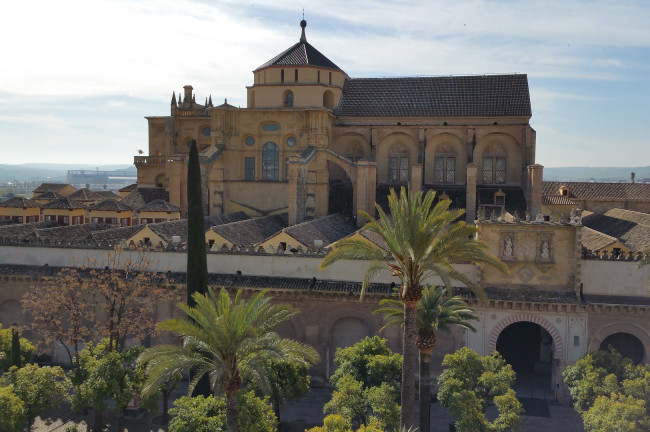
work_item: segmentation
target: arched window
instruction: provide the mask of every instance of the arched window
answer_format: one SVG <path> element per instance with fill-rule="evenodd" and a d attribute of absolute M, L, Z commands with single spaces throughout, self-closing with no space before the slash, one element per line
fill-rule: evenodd
<path fill-rule="evenodd" d="M 388 160 L 388 183 L 407 183 L 409 180 L 409 157 L 406 148 L 402 145 L 397 145 L 390 149 Z"/>
<path fill-rule="evenodd" d="M 454 154 L 448 153 L 436 153 L 434 161 L 434 175 L 435 183 L 455 183 L 455 172 L 456 158 Z"/>
<path fill-rule="evenodd" d="M 506 159 L 505 155 L 485 155 L 483 158 L 483 183 L 501 184 L 506 182 Z"/>
<path fill-rule="evenodd" d="M 294 97 L 294 96 L 293 92 L 289 91 L 288 91 L 285 96 L 285 107 L 293 107 Z"/>
<path fill-rule="evenodd" d="M 272 180 L 277 181 L 279 178 L 279 152 L 278 145 L 273 142 L 268 142 L 264 144 L 262 151 L 262 180 Z"/>

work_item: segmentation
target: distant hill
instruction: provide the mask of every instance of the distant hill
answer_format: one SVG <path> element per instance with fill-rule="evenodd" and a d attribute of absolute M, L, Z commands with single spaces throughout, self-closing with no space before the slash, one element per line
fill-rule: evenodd
<path fill-rule="evenodd" d="M 555 181 L 590 181 L 609 182 L 630 181 L 631 172 L 635 172 L 635 182 L 642 182 L 643 180 L 650 181 L 650 165 L 643 167 L 560 167 L 556 168 L 550 167 L 544 167 L 543 176 L 544 180 Z"/>
<path fill-rule="evenodd" d="M 135 174 L 136 170 L 133 165 L 102 165 L 76 164 L 58 164 L 36 163 L 27 163 L 29 164 L 12 165 L 0 164 L 0 182 L 16 181 L 20 182 L 29 181 L 51 182 L 56 183 L 60 182 L 65 183 L 67 180 L 67 174 L 68 170 L 91 170 L 108 171 L 128 169 Z"/>

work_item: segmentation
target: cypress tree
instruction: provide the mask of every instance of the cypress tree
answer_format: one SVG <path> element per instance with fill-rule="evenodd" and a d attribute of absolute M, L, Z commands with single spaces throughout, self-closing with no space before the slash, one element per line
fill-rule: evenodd
<path fill-rule="evenodd" d="M 203 294 L 207 294 L 208 280 L 205 232 L 204 211 L 202 203 L 202 190 L 200 166 L 197 144 L 195 140 L 191 140 L 188 165 L 187 180 L 188 211 L 187 260 L 186 280 L 187 284 L 187 304 L 191 306 L 195 305 L 192 296 L 195 291 Z"/>
<path fill-rule="evenodd" d="M 187 305 L 192 306 L 197 305 L 192 297 L 193 293 L 197 292 L 207 295 L 208 281 L 204 213 L 202 202 L 202 187 L 199 156 L 196 141 L 191 139 L 187 174 L 188 220 L 186 285 L 187 283 Z M 201 395 L 206 396 L 212 395 L 208 378 L 205 374 L 199 381 L 193 392 L 193 396 Z M 196 371 L 190 371 L 192 379 Z"/>
<path fill-rule="evenodd" d="M 13 365 L 19 368 L 21 367 L 20 342 L 20 334 L 16 324 L 14 323 L 11 328 L 12 334 L 11 349 L 12 361 L 12 365 Z"/>

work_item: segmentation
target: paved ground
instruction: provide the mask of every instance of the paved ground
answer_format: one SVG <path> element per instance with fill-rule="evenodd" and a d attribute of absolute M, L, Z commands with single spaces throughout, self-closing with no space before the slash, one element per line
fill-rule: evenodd
<path fill-rule="evenodd" d="M 315 388 L 299 402 L 287 404 L 281 411 L 281 432 L 302 432 L 307 428 L 321 424 L 323 416 L 322 412 L 323 406 L 330 398 L 330 390 L 321 388 Z M 584 432 L 582 421 L 572 408 L 550 403 L 546 411 L 546 406 L 538 407 L 531 406 L 531 411 L 537 411 L 546 417 L 532 416 L 526 416 L 523 420 L 523 432 Z M 67 410 L 62 410 L 56 417 L 48 420 L 37 420 L 32 432 L 66 432 L 67 427 L 77 424 L 79 432 L 86 432 L 86 417 L 74 415 Z M 144 414 L 136 418 L 127 418 L 126 425 L 128 432 L 167 432 L 166 425 L 157 425 L 151 415 Z M 433 403 L 431 407 L 431 431 L 448 432 L 451 419 L 445 408 L 438 403 Z M 111 430 L 117 430 L 115 426 Z"/>

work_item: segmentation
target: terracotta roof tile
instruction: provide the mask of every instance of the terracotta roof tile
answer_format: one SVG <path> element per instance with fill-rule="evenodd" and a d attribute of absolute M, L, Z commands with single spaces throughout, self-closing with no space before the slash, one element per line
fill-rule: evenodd
<path fill-rule="evenodd" d="M 39 207 L 39 204 L 30 199 L 22 197 L 15 197 L 0 203 L 0 207 L 11 208 L 30 208 Z"/>
<path fill-rule="evenodd" d="M 547 205 L 572 205 L 576 207 L 577 203 L 566 196 L 562 195 L 543 195 L 542 200 L 542 204 Z"/>
<path fill-rule="evenodd" d="M 72 186 L 68 184 L 58 183 L 42 183 L 42 184 L 37 187 L 37 188 L 32 191 L 35 193 L 43 193 L 51 191 L 55 192 L 59 192 L 68 186 Z"/>
<path fill-rule="evenodd" d="M 616 242 L 617 238 L 600 232 L 585 226 L 582 229 L 582 245 L 586 248 L 591 251 L 598 251 Z"/>
<path fill-rule="evenodd" d="M 170 244 L 173 236 L 180 236 L 182 244 L 187 241 L 187 229 L 188 223 L 187 219 L 182 219 L 180 220 L 163 222 L 148 224 L 149 228 L 166 242 Z M 210 227 L 227 223 L 248 219 L 248 216 L 243 212 L 236 212 L 217 216 L 205 217 L 205 230 L 207 231 Z"/>
<path fill-rule="evenodd" d="M 96 231 L 91 234 L 91 238 L 96 241 L 101 242 L 113 244 L 118 244 L 122 240 L 126 240 L 132 237 L 145 228 L 145 225 L 133 225 L 135 226 L 119 227 L 111 226 L 107 229 L 102 231 Z"/>
<path fill-rule="evenodd" d="M 41 194 L 37 197 L 33 199 L 44 200 L 49 200 L 51 201 L 62 198 L 65 196 L 57 192 L 52 191 L 48 191 Z"/>
<path fill-rule="evenodd" d="M 123 198 L 121 201 L 125 204 L 136 210 L 137 210 L 146 204 L 157 199 L 161 199 L 165 201 L 169 201 L 169 192 L 163 188 L 144 188 L 138 187 Z"/>
<path fill-rule="evenodd" d="M 383 116 L 388 117 L 420 116 L 443 117 L 480 117 L 521 116 L 528 117 L 532 115 L 527 75 L 516 75 L 454 76 L 446 77 L 378 78 L 357 78 L 347 81 L 339 106 L 335 111 L 336 116 L 365 117 Z"/>
<path fill-rule="evenodd" d="M 109 229 L 113 225 L 96 223 L 90 223 L 88 224 L 80 224 L 76 225 L 39 229 L 35 230 L 35 237 L 36 237 L 43 241 L 48 241 L 52 242 L 61 241 L 65 242 L 74 241 L 88 240 L 92 239 L 92 233 Z"/>
<path fill-rule="evenodd" d="M 102 196 L 86 188 L 82 188 L 67 196 L 69 198 L 78 201 L 84 202 L 85 201 L 99 201 L 103 199 Z"/>
<path fill-rule="evenodd" d="M 130 192 L 134 190 L 138 187 L 136 183 L 135 183 L 124 187 L 118 190 L 120 192 Z"/>
<path fill-rule="evenodd" d="M 586 212 L 588 213 L 583 213 L 582 222 L 584 226 L 621 240 L 625 245 L 633 251 L 644 251 L 650 249 L 650 225 L 647 225 L 602 214 Z"/>
<path fill-rule="evenodd" d="M 128 211 L 133 209 L 122 202 L 115 199 L 107 199 L 100 202 L 93 204 L 88 207 L 89 211 Z"/>
<path fill-rule="evenodd" d="M 565 185 L 568 189 L 568 197 L 580 199 L 613 199 L 650 200 L 650 184 L 638 183 L 605 183 L 583 182 L 571 182 L 543 181 L 542 190 L 543 195 L 557 195 L 560 188 Z"/>
<path fill-rule="evenodd" d="M 335 214 L 323 217 L 285 228 L 284 232 L 294 238 L 302 244 L 308 247 L 314 246 L 314 240 L 322 240 L 323 246 L 327 246 L 355 232 L 357 228 L 354 222 L 339 214 Z"/>
<path fill-rule="evenodd" d="M 179 212 L 180 208 L 164 200 L 160 199 L 157 199 L 145 204 L 137 210 L 140 212 L 146 211 L 147 212 Z"/>
<path fill-rule="evenodd" d="M 94 191 L 94 192 L 102 197 L 102 199 L 119 199 L 121 195 L 116 194 L 112 191 L 104 190 L 100 190 L 102 191 Z"/>
<path fill-rule="evenodd" d="M 321 53 L 309 43 L 305 41 L 300 41 L 286 50 L 262 65 L 258 67 L 255 71 L 272 66 L 314 66 L 338 70 L 340 70 L 340 68 Z"/>
<path fill-rule="evenodd" d="M 287 225 L 287 213 L 283 215 L 274 215 L 256 218 L 234 222 L 211 227 L 211 230 L 218 234 L 235 245 L 240 246 L 251 246 L 259 243 L 279 232 Z"/>
<path fill-rule="evenodd" d="M 0 226 L 0 238 L 12 238 L 20 240 L 35 236 L 36 229 L 58 227 L 58 223 L 51 221 L 43 221 L 39 222 L 22 224 L 16 224 Z"/>
<path fill-rule="evenodd" d="M 67 197 L 65 197 L 52 201 L 42 206 L 43 209 L 81 209 L 85 208 L 84 204 L 78 201 L 71 199 Z"/>

